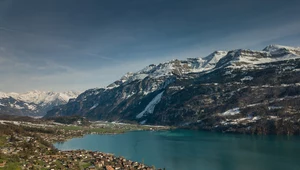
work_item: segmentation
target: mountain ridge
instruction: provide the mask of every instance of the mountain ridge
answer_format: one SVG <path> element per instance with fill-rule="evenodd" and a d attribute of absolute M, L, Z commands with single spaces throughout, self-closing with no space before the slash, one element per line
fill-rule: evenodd
<path fill-rule="evenodd" d="M 13 92 L 9 93 L 0 92 L 0 112 L 2 112 L 8 114 L 24 115 L 37 116 L 41 116 L 45 115 L 47 111 L 51 109 L 52 107 L 57 106 L 61 104 L 66 104 L 70 99 L 75 98 L 79 95 L 79 92 L 74 91 L 60 92 L 42 91 L 36 90 L 32 90 L 34 91 L 30 91 L 23 93 L 17 93 Z"/>
<path fill-rule="evenodd" d="M 248 53 L 253 55 L 253 54 L 257 53 L 264 56 L 265 60 L 261 59 L 263 61 L 259 61 L 251 60 L 256 62 L 253 64 L 260 64 L 266 62 L 266 63 L 271 62 L 276 62 L 281 60 L 280 57 L 276 60 L 267 57 L 273 56 L 270 54 L 280 51 L 285 51 L 290 59 L 293 57 L 297 57 L 300 53 L 300 47 L 292 47 L 280 45 L 269 45 L 262 49 L 264 50 L 257 51 L 245 49 L 239 49 L 228 51 L 223 51 L 219 50 L 212 53 L 205 57 L 191 58 L 187 58 L 186 60 L 182 60 L 174 59 L 170 61 L 157 64 L 151 64 L 140 70 L 134 73 L 130 72 L 124 75 L 121 79 L 116 81 L 120 81 L 123 83 L 132 78 L 134 80 L 138 79 L 142 79 L 148 76 L 157 78 L 161 76 L 165 76 L 169 74 L 173 71 L 177 72 L 182 73 L 181 70 L 186 71 L 185 74 L 190 73 L 194 73 L 206 71 L 213 69 L 216 64 L 222 59 L 230 53 L 234 55 L 240 56 Z M 187 69 L 175 70 L 173 66 L 177 64 L 175 63 L 182 62 L 190 64 L 190 68 Z M 115 83 L 115 82 L 107 86 L 116 87 L 112 85 Z M 286 60 L 289 58 L 283 58 L 282 60 Z"/>

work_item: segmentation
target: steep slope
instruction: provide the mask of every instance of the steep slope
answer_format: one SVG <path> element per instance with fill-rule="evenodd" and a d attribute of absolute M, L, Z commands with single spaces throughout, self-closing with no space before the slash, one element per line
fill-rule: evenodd
<path fill-rule="evenodd" d="M 221 51 L 217 51 L 204 58 L 190 58 L 186 60 L 174 60 L 156 65 L 152 64 L 135 73 L 128 73 L 119 80 L 116 81 L 105 88 L 94 89 L 90 89 L 78 96 L 78 98 L 69 102 L 66 106 L 59 107 L 52 110 L 45 116 L 52 116 L 69 115 L 76 114 L 85 116 L 91 119 L 116 120 L 122 119 L 131 120 L 135 120 L 135 115 L 131 115 L 129 112 L 142 109 L 139 107 L 141 107 L 152 100 L 151 97 L 167 87 L 167 86 L 175 81 L 177 77 L 181 77 L 189 73 L 198 72 L 209 69 L 215 65 L 221 58 L 227 54 L 227 52 Z M 120 115 L 114 113 L 120 113 L 127 112 L 120 117 Z M 131 105 L 133 101 L 135 105 Z"/>
<path fill-rule="evenodd" d="M 36 91 L 29 91 L 31 92 L 21 93 L 23 94 L 15 93 L 6 93 L 0 92 L 0 113 L 5 114 L 23 115 L 36 116 L 41 116 L 45 115 L 47 111 L 48 111 L 54 107 L 62 104 L 66 104 L 71 98 L 75 98 L 77 97 L 79 93 L 77 92 L 71 91 L 59 93 L 54 92 Z"/>
<path fill-rule="evenodd" d="M 96 120 L 125 121 L 133 121 L 146 124 L 173 125 L 177 126 L 227 132 L 258 133 L 274 133 L 299 134 L 300 120 L 300 49 L 296 48 L 276 45 L 269 45 L 261 51 L 255 51 L 240 49 L 227 52 L 215 52 L 207 57 L 182 60 L 176 60 L 156 65 L 151 65 L 136 73 L 128 74 L 104 89 L 89 89 L 74 100 L 69 101 L 66 105 L 59 106 L 48 112 L 46 116 L 79 115 Z"/>

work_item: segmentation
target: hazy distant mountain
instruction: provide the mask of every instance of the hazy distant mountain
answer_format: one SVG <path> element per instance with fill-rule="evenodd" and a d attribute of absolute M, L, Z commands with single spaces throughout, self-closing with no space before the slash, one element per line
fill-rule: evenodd
<path fill-rule="evenodd" d="M 46 112 L 54 107 L 62 104 L 66 104 L 71 98 L 75 98 L 78 96 L 79 92 L 71 91 L 58 93 L 54 92 L 38 91 L 34 90 L 36 91 L 32 91 L 24 93 L 6 93 L 0 92 L 0 113 L 5 114 L 23 115 L 36 116 L 42 116 L 46 114 Z"/>
<path fill-rule="evenodd" d="M 174 60 L 156 65 L 150 65 L 135 73 L 129 73 L 113 83 L 106 88 L 90 89 L 81 94 L 75 99 L 70 101 L 66 104 L 50 110 L 46 116 L 79 115 L 96 120 L 127 121 L 134 121 L 145 124 L 171 125 L 204 129 L 210 130 L 251 133 L 288 133 L 292 134 L 299 133 L 300 122 L 300 48 L 275 45 L 269 45 L 261 51 L 256 51 L 241 49 L 229 51 L 217 51 L 204 58 L 190 58 L 186 60 Z"/>

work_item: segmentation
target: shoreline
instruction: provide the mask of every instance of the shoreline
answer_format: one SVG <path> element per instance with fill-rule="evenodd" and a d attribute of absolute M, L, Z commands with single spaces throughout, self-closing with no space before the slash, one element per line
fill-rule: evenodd
<path fill-rule="evenodd" d="M 111 170 L 118 169 L 132 169 L 153 170 L 157 168 L 149 166 L 141 163 L 128 160 L 121 156 L 116 156 L 110 153 L 106 153 L 98 151 L 92 151 L 80 149 L 72 150 L 60 150 L 54 146 L 55 143 L 64 142 L 74 138 L 81 138 L 87 135 L 113 135 L 136 131 L 151 131 L 178 130 L 190 130 L 201 131 L 209 133 L 223 133 L 245 135 L 254 135 L 247 133 L 233 133 L 218 131 L 180 127 L 178 128 L 166 126 L 137 125 L 135 124 L 103 122 L 94 122 L 87 126 L 69 125 L 62 124 L 49 121 L 36 122 L 5 120 L 0 120 L 0 165 L 3 165 L 12 169 L 30 169 L 34 168 L 39 169 L 45 168 L 46 169 L 73 169 L 107 169 Z M 253 134 L 260 136 L 279 136 L 277 135 Z M 281 136 L 287 136 L 285 135 L 278 135 Z"/>
<path fill-rule="evenodd" d="M 89 134 L 109 134 L 111 135 L 124 133 L 137 130 L 137 131 L 144 130 L 162 130 L 171 129 L 168 127 L 157 127 L 151 126 L 147 127 L 138 125 L 120 125 L 110 124 L 99 127 L 91 126 L 88 127 L 71 125 L 57 125 L 53 126 L 49 122 L 37 123 L 17 121 L 0 120 L 0 131 L 1 135 L 0 148 L 0 164 L 7 168 L 14 169 L 79 169 L 90 170 L 105 169 L 109 170 L 126 169 L 155 170 L 155 166 L 150 166 L 134 161 L 128 160 L 121 156 L 115 156 L 110 153 L 105 153 L 96 151 L 80 150 L 67 150 L 69 151 L 60 150 L 54 147 L 54 143 L 66 141 L 75 137 L 82 137 Z"/>

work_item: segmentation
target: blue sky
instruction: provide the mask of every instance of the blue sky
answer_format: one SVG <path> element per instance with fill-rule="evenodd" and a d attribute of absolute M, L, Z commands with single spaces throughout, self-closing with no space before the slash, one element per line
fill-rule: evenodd
<path fill-rule="evenodd" d="M 102 87 L 118 79 L 127 72 L 137 71 L 150 64 L 155 64 L 177 58 L 182 59 L 190 57 L 204 57 L 216 50 L 227 50 L 243 48 L 259 50 L 270 44 L 279 44 L 293 46 L 300 46 L 300 0 L 294 0 L 285 1 L 279 0 L 153 0 L 21 0 L 0 0 L 0 91 L 9 92 L 22 92 L 35 89 L 59 91 L 72 90 L 84 90 L 96 87 Z"/>

